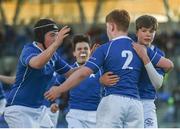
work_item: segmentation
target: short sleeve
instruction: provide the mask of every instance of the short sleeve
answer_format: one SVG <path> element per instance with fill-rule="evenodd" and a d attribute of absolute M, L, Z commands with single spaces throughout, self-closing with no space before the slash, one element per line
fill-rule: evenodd
<path fill-rule="evenodd" d="M 152 50 L 149 48 L 147 48 L 147 52 L 151 62 L 152 62 L 153 65 L 156 65 L 159 61 L 162 56 L 159 54 L 157 54 L 159 53 Z"/>
<path fill-rule="evenodd" d="M 157 67 L 156 66 L 156 71 L 163 76 L 165 75 L 165 73 L 164 69 Z M 165 57 L 165 53 L 159 49 L 157 47 L 157 50 L 158 54 L 159 54 L 163 57 Z"/>
<path fill-rule="evenodd" d="M 25 66 L 29 65 L 29 61 L 30 61 L 32 57 L 37 56 L 40 52 L 41 51 L 31 46 L 25 46 L 23 50 L 22 51 L 20 58 L 21 63 Z"/>
<path fill-rule="evenodd" d="M 100 47 L 95 50 L 95 51 L 86 63 L 85 66 L 93 70 L 95 74 L 97 72 L 98 72 L 103 64 L 105 59 L 104 48 L 103 46 Z"/>

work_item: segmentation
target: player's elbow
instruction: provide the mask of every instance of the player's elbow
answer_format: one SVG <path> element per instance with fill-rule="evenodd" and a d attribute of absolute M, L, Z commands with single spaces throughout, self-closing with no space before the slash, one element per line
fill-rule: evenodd
<path fill-rule="evenodd" d="M 32 68 L 36 69 L 40 69 L 44 66 L 39 63 L 35 63 L 33 64 L 29 64 Z"/>
<path fill-rule="evenodd" d="M 85 78 L 90 75 L 88 72 L 83 72 L 80 74 L 80 78 Z"/>
<path fill-rule="evenodd" d="M 170 63 L 169 69 L 172 70 L 174 68 L 174 64 L 171 60 Z"/>
<path fill-rule="evenodd" d="M 80 69 L 79 70 L 81 74 L 81 76 L 80 74 L 81 78 L 85 78 L 91 75 L 93 72 L 90 68 L 83 66 L 85 67 L 83 67 Z"/>
<path fill-rule="evenodd" d="M 35 69 L 40 69 L 44 66 L 40 61 L 36 61 L 32 59 L 29 61 L 29 66 Z"/>
<path fill-rule="evenodd" d="M 174 67 L 174 63 L 170 60 L 168 60 L 167 67 L 165 69 L 166 73 L 167 72 L 171 71 Z"/>

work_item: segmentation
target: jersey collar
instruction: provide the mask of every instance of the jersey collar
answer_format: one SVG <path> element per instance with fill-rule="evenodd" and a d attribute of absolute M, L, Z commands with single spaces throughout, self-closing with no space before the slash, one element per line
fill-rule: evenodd
<path fill-rule="evenodd" d="M 43 50 L 38 46 L 36 42 L 33 42 L 33 45 L 37 48 L 42 52 Z"/>
<path fill-rule="evenodd" d="M 124 38 L 132 40 L 130 37 L 123 35 L 125 36 L 119 36 L 115 38 L 111 39 L 114 41 L 115 40 Z"/>

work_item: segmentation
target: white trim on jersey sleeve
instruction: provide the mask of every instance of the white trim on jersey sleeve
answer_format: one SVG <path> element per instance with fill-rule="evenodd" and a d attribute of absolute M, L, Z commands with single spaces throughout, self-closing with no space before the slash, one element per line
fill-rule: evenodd
<path fill-rule="evenodd" d="M 151 61 L 151 63 L 157 54 L 157 51 L 152 58 Z"/>
<path fill-rule="evenodd" d="M 101 70 L 99 66 L 93 62 L 91 61 L 86 61 L 92 64 L 98 68 L 98 70 Z"/>
<path fill-rule="evenodd" d="M 38 55 L 36 52 L 36 54 L 32 53 L 34 54 L 29 55 L 26 59 L 24 63 L 25 63 L 25 67 L 26 66 L 26 62 L 28 63 L 30 63 L 26 61 L 29 60 L 30 62 L 30 58 L 31 58 Z M 28 65 L 28 64 L 27 63 L 27 65 Z"/>
<path fill-rule="evenodd" d="M 23 66 L 27 66 L 23 63 L 22 59 L 23 61 L 22 57 L 20 57 L 20 61 Z"/>

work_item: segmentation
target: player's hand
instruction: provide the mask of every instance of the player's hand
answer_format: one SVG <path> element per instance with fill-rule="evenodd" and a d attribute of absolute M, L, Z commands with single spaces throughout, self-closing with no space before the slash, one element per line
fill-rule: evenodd
<path fill-rule="evenodd" d="M 100 44 L 94 43 L 91 49 L 91 55 L 100 45 Z"/>
<path fill-rule="evenodd" d="M 145 46 L 138 43 L 133 43 L 133 47 L 136 52 L 141 59 L 145 58 L 143 57 L 146 56 L 147 56 L 147 48 Z"/>
<path fill-rule="evenodd" d="M 69 35 L 70 29 L 68 26 L 64 26 L 58 33 L 57 36 L 55 43 L 59 46 L 63 43 L 63 39 Z"/>
<path fill-rule="evenodd" d="M 46 91 L 44 95 L 47 100 L 54 101 L 56 98 L 60 97 L 61 94 L 60 93 L 58 90 L 60 89 L 58 89 L 59 87 L 58 86 L 55 86 L 51 87 L 47 92 Z"/>
<path fill-rule="evenodd" d="M 59 107 L 57 103 L 53 103 L 52 105 L 51 103 L 50 109 L 52 113 L 56 113 L 59 109 Z"/>
<path fill-rule="evenodd" d="M 107 72 L 101 76 L 99 80 L 100 80 L 100 83 L 106 86 L 112 86 L 116 84 L 119 80 L 120 79 L 118 75 L 113 74 L 113 72 Z"/>
<path fill-rule="evenodd" d="M 145 46 L 138 43 L 133 43 L 133 47 L 136 52 L 140 58 L 141 58 L 144 64 L 146 64 L 150 62 L 150 60 L 147 53 L 147 48 Z"/>

